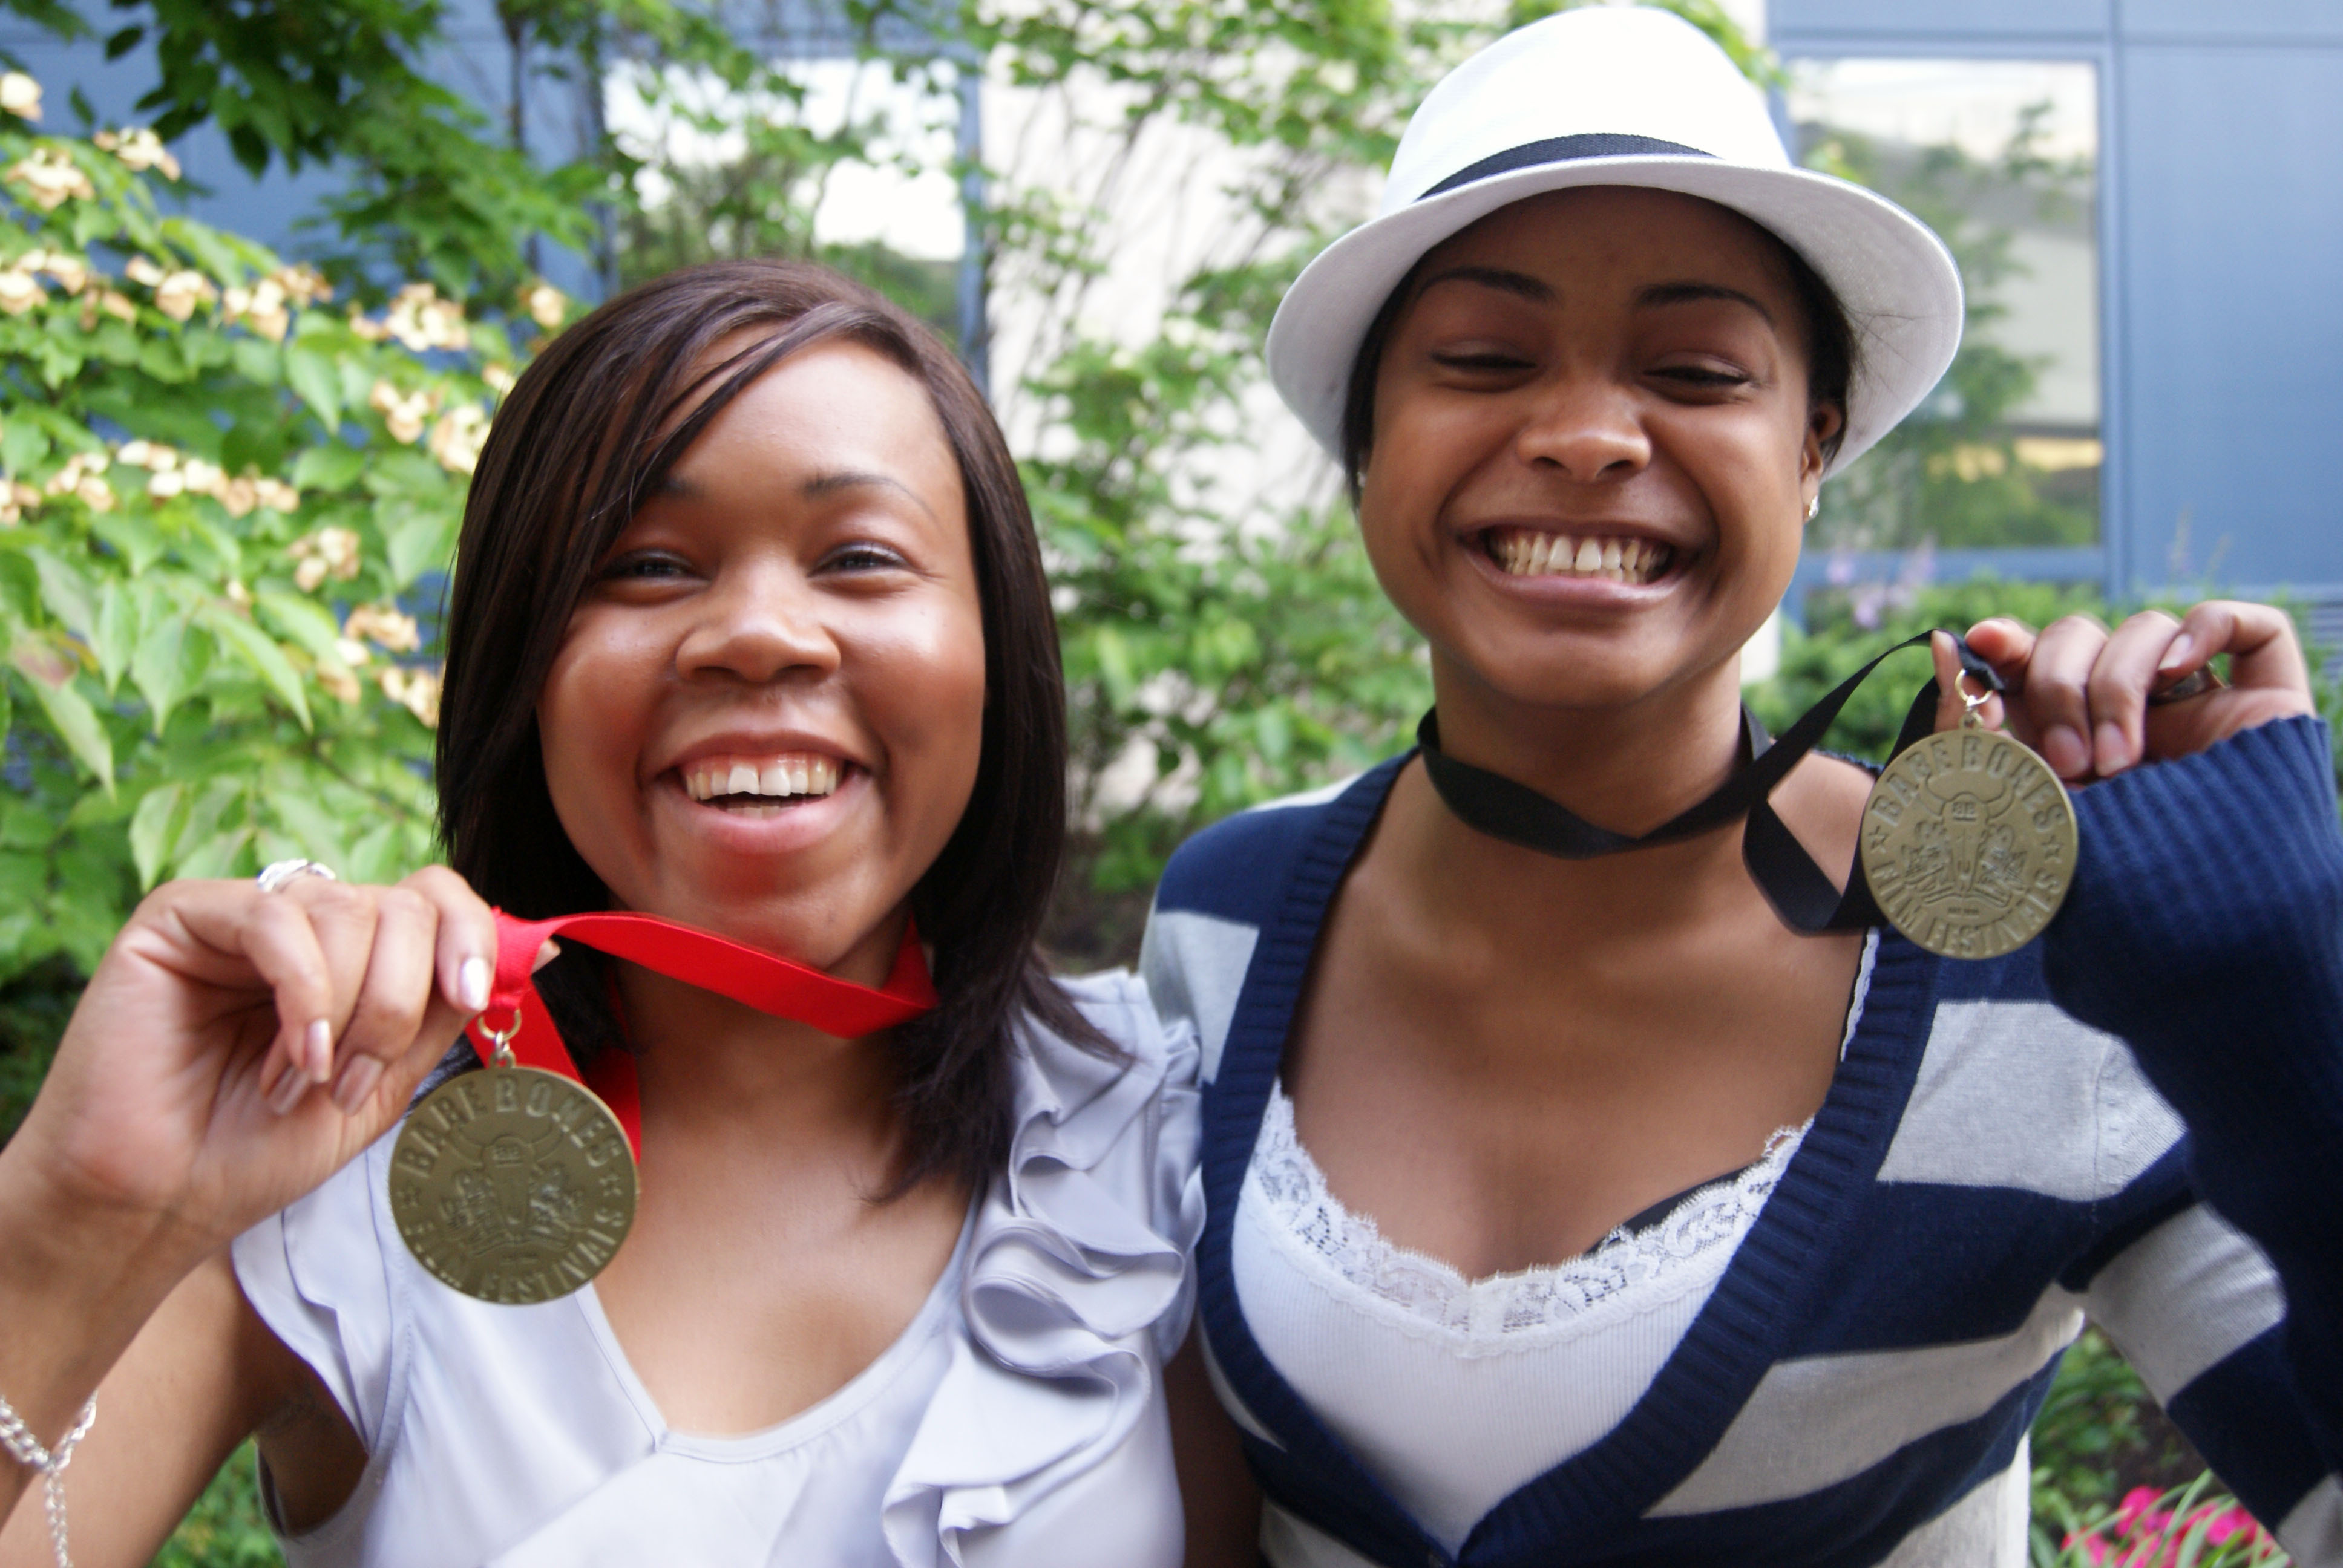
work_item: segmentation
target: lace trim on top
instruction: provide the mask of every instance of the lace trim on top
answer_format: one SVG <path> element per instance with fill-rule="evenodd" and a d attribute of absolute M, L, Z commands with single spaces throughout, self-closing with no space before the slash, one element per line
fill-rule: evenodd
<path fill-rule="evenodd" d="M 1714 1279 L 1755 1220 L 1812 1123 L 1776 1131 L 1755 1164 L 1686 1195 L 1662 1221 L 1637 1231 L 1617 1228 L 1589 1251 L 1564 1262 L 1469 1281 L 1452 1264 L 1390 1243 L 1371 1217 L 1353 1214 L 1332 1195 L 1322 1172 L 1297 1138 L 1292 1105 L 1280 1081 L 1272 1091 L 1248 1175 L 1256 1200 L 1265 1204 L 1271 1225 L 1316 1264 L 1409 1320 L 1477 1340 L 1502 1340 L 1569 1324 L 1631 1292 L 1662 1300 Z"/>

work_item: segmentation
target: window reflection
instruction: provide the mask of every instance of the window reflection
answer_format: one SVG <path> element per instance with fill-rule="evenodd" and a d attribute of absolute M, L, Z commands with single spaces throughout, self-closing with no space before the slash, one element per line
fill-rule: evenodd
<path fill-rule="evenodd" d="M 1787 100 L 1802 162 L 1877 189 L 1930 223 L 1952 248 L 1969 294 L 1966 328 L 1958 358 L 1921 409 L 1828 487 L 1809 542 L 1825 550 L 2067 547 L 2097 543 L 2101 460 L 2097 246 L 2094 216 L 2097 153 L 2096 76 L 2087 64 L 1990 61 L 1841 60 L 1795 64 Z"/>

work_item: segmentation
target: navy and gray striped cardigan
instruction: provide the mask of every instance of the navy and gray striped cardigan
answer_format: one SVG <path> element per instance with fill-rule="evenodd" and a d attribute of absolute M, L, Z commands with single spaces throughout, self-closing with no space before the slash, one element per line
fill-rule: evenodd
<path fill-rule="evenodd" d="M 1502 1501 L 1452 1557 L 1404 1513 L 1287 1385 L 1252 1337 L 1232 1277 L 1231 1223 L 1311 957 L 1331 901 L 1404 758 L 1337 789 L 1239 815 L 1183 846 L 1161 882 L 1142 960 L 1158 1009 L 1193 1022 L 1204 1047 L 1206 1227 L 1199 1261 L 1201 1321 L 1212 1362 L 1270 1507 L 1265 1539 L 1282 1561 L 1506 1568 L 1553 1565 L 1995 1563 L 2006 1554 L 1961 1521 L 1992 1491 L 2023 1499 L 2022 1438 L 2086 1312 L 2114 1337 L 2223 1479 L 2304 1564 L 2343 1563 L 2343 849 L 2325 727 L 2305 719 L 2265 725 L 2191 759 L 2142 769 L 2077 792 L 2083 850 L 2069 901 L 2045 938 L 2003 960 L 1948 962 L 1884 932 L 1857 1029 L 1817 1119 L 1711 1298 L 1641 1401 L 1604 1438 Z"/>

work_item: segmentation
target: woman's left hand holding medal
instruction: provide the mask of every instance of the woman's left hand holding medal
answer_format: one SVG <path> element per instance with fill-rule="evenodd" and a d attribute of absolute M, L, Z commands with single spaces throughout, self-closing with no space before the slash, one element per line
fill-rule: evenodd
<path fill-rule="evenodd" d="M 2088 616 L 2066 617 L 2038 634 L 2012 618 L 1988 618 L 1967 632 L 1968 649 L 1999 678 L 2004 692 L 1989 693 L 1966 671 L 1953 636 L 1940 631 L 1931 639 L 1939 699 L 1933 734 L 1898 754 L 1881 773 L 1865 805 L 1860 859 L 1877 910 L 1915 943 L 1947 958 L 1986 959 L 2015 950 L 2045 930 L 2063 903 L 2078 858 L 2078 824 L 2065 788 L 2112 776 L 2142 762 L 2186 756 L 2258 723 L 2313 712 L 2306 666 L 2288 616 L 2268 606 L 2215 600 L 2195 607 L 2183 621 L 2156 610 L 2135 615 L 2113 631 Z M 2210 662 L 2228 654 L 2236 684 L 2220 681 Z"/>
<path fill-rule="evenodd" d="M 2289 616 L 2272 606 L 2216 599 L 2197 604 L 2181 620 L 2157 609 L 2135 614 L 2113 630 L 2088 615 L 2066 617 L 2038 633 L 2012 618 L 1989 618 L 1966 634 L 1970 648 L 1998 672 L 2007 690 L 1977 710 L 1985 725 L 2006 729 L 2035 750 L 2061 779 L 2073 785 L 2107 778 L 2141 763 L 2187 756 L 2261 722 L 2315 713 L 2308 667 Z M 1964 708 L 1955 678 L 1960 668 L 1951 638 L 1939 633 L 1933 647 L 1941 700 L 1936 727 L 1943 731 L 1959 726 Z M 2211 660 L 2226 653 L 2231 660 L 2227 682 L 2214 676 Z"/>

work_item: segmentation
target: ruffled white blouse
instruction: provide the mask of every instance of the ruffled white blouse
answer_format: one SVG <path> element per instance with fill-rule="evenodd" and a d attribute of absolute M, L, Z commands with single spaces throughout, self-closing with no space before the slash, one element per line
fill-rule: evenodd
<path fill-rule="evenodd" d="M 432 1279 L 410 1257 L 389 1218 L 387 1137 L 316 1191 L 237 1239 L 232 1255 L 244 1291 L 266 1322 L 321 1377 L 366 1446 L 369 1462 L 349 1503 L 318 1528 L 282 1542 L 290 1568 L 447 1568 L 456 1564 L 834 1564 L 840 1568 L 932 1568 L 943 1564 L 1178 1564 L 1183 1538 L 1161 1392 L 1161 1366 L 1184 1334 L 1193 1291 L 1190 1259 L 1201 1223 L 1193 1036 L 1166 1033 L 1136 979 L 1117 973 L 1067 984 L 1084 1014 L 1131 1053 L 1129 1063 L 1101 1060 L 1035 1027 L 1022 1030 L 1011 1165 L 972 1207 L 953 1255 L 913 1322 L 879 1359 L 823 1402 L 762 1432 L 713 1439 L 672 1431 L 627 1362 L 590 1286 L 558 1301 L 520 1308 L 475 1302 Z"/>

